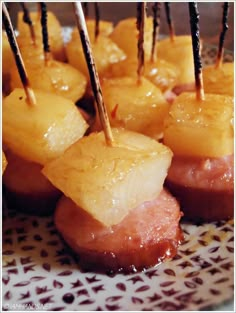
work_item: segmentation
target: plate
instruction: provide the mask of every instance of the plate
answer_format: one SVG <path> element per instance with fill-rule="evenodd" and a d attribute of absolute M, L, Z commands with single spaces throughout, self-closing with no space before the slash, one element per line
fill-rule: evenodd
<path fill-rule="evenodd" d="M 54 225 L 52 217 L 34 217 L 5 209 L 3 213 L 2 276 L 2 310 L 17 311 L 31 310 L 46 311 L 93 311 L 97 310 L 108 311 L 140 311 L 144 310 L 163 311 L 233 310 L 234 280 L 234 230 L 233 221 L 223 221 L 198 225 L 194 225 L 187 223 L 180 223 L 185 235 L 185 239 L 174 258 L 148 270 L 127 275 L 120 274 L 112 275 L 82 271 L 76 261 L 76 257 L 60 236 Z M 216 54 L 216 47 L 205 45 L 203 49 L 203 64 L 209 64 L 214 61 Z M 233 54 L 228 51 L 225 55 L 225 60 L 233 61 Z"/>

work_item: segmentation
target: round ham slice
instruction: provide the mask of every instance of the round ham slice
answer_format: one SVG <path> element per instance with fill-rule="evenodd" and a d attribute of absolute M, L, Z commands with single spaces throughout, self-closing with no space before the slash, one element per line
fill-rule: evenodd
<path fill-rule="evenodd" d="M 77 206 L 70 198 L 62 197 L 58 203 L 55 215 L 55 224 L 65 240 L 74 251 L 79 254 L 80 264 L 82 268 L 110 272 L 132 272 L 150 267 L 175 256 L 178 246 L 183 238 L 179 223 L 182 214 L 177 201 L 164 189 L 156 200 L 146 202 L 132 210 L 119 224 L 108 227 L 104 226 L 85 211 Z"/>
<path fill-rule="evenodd" d="M 195 158 L 176 156 L 172 159 L 172 163 L 165 184 L 171 192 L 179 201 L 184 212 L 184 218 L 196 221 L 212 221 L 229 219 L 233 217 L 234 209 L 234 155 L 230 155 L 220 158 Z"/>

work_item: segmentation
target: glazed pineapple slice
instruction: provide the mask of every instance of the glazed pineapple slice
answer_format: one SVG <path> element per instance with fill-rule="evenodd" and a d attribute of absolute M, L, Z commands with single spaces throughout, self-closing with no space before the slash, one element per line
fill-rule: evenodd
<path fill-rule="evenodd" d="M 173 41 L 169 38 L 164 39 L 160 41 L 158 41 L 157 46 L 157 57 L 173 64 L 179 69 L 180 74 L 178 78 L 178 84 L 188 84 L 194 82 L 194 66 L 192 48 L 192 43 L 191 36 L 175 36 Z"/>
<path fill-rule="evenodd" d="M 82 208 L 103 224 L 107 226 L 118 224 L 128 213 L 132 209 L 144 202 L 153 199 L 158 196 L 162 189 L 164 180 L 171 162 L 172 154 L 170 149 L 150 138 L 137 133 L 119 129 L 113 129 L 114 143 L 112 147 L 106 144 L 103 132 L 90 134 L 75 143 L 60 157 L 45 165 L 43 172 L 49 180 L 67 196 L 71 198 L 78 206 Z"/>
<path fill-rule="evenodd" d="M 75 102 L 81 98 L 84 94 L 86 89 L 87 81 L 86 77 L 79 71 L 70 65 L 60 62 L 54 60 L 50 60 L 46 66 L 43 59 L 32 67 L 29 62 L 29 58 L 25 63 L 32 88 L 59 95 L 68 99 Z M 22 85 L 18 71 L 15 67 L 11 72 L 11 90 L 14 90 L 16 88 L 20 88 Z"/>
<path fill-rule="evenodd" d="M 126 56 L 124 52 L 108 37 L 103 36 L 99 35 L 95 41 L 91 39 L 91 47 L 97 70 L 100 76 L 106 70 L 109 65 L 123 60 Z M 89 75 L 83 51 L 79 34 L 77 29 L 77 33 L 74 33 L 73 39 L 68 43 L 66 47 L 66 51 L 69 63 L 80 71 L 89 79 Z"/>
<path fill-rule="evenodd" d="M 168 111 L 169 107 L 161 91 L 156 86 L 146 79 L 142 77 L 141 84 L 137 83 L 137 78 L 133 77 L 124 77 L 120 78 L 116 78 L 103 81 L 102 86 L 104 101 L 106 104 L 110 122 L 113 127 L 121 127 L 147 135 L 156 139 L 162 138 L 163 126 L 163 121 Z"/>
<path fill-rule="evenodd" d="M 195 93 L 184 93 L 179 96 L 172 105 L 165 121 L 164 136 L 164 143 L 171 148 L 175 155 L 199 157 L 220 157 L 232 154 L 234 145 L 234 129 L 233 125 L 234 102 L 232 97 L 223 95 L 205 94 L 205 101 L 197 101 Z"/>
<path fill-rule="evenodd" d="M 178 80 L 179 72 L 175 65 L 164 60 L 158 59 L 157 61 L 153 62 L 149 60 L 145 61 L 145 66 L 144 77 L 145 77 L 164 92 L 169 89 L 175 86 Z M 133 58 L 130 57 L 120 62 L 113 64 L 109 67 L 104 75 L 105 78 L 110 78 L 121 77 L 126 76 L 137 77 L 137 72 L 138 64 L 137 57 Z"/>
<path fill-rule="evenodd" d="M 137 43 L 138 33 L 137 27 L 136 25 L 137 19 L 135 18 L 128 18 L 120 21 L 116 26 L 110 37 L 126 54 L 129 57 L 136 57 L 138 53 Z M 150 17 L 149 17 L 145 19 L 144 40 L 144 47 L 145 55 L 150 57 L 151 53 L 152 42 L 153 22 L 152 18 Z"/>
<path fill-rule="evenodd" d="M 56 95 L 35 90 L 36 105 L 32 106 L 27 102 L 24 89 L 15 89 L 11 94 L 4 99 L 2 108 L 3 116 L 2 122 L 3 128 L 3 142 L 13 151 L 26 160 L 35 162 L 40 164 L 44 164 L 50 160 L 59 156 L 68 147 L 77 140 L 83 136 L 87 128 L 87 125 L 79 111 L 71 101 Z"/>
<path fill-rule="evenodd" d="M 50 48 L 55 59 L 61 61 L 65 61 L 66 59 L 65 50 L 62 35 L 62 31 L 61 26 L 56 16 L 52 12 L 48 11 L 47 16 L 48 29 L 50 44 Z M 17 19 L 17 30 L 19 31 L 18 42 L 20 46 L 30 42 L 31 40 L 29 27 L 23 20 L 23 12 L 19 12 Z M 34 28 L 36 39 L 37 44 L 42 43 L 42 30 L 41 25 L 40 16 L 39 12 L 31 12 L 30 15 Z"/>
<path fill-rule="evenodd" d="M 234 65 L 233 61 L 228 63 L 224 63 L 219 67 L 214 66 L 216 65 L 211 65 L 204 68 L 203 69 L 203 73 L 204 89 L 206 93 L 220 94 L 234 96 Z"/>

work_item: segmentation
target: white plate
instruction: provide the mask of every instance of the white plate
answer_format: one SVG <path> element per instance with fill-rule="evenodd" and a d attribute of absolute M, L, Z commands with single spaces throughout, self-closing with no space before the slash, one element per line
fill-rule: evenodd
<path fill-rule="evenodd" d="M 72 252 L 64 243 L 54 226 L 52 217 L 30 217 L 10 210 L 3 216 L 3 236 L 2 301 L 2 309 L 14 311 L 35 310 L 41 311 L 48 310 L 88 311 L 101 310 L 137 311 L 146 310 L 163 311 L 174 310 L 233 310 L 234 262 L 234 231 L 232 221 L 197 225 L 181 223 L 185 234 L 185 241 L 179 248 L 178 253 L 174 259 L 161 264 L 144 272 L 127 275 L 118 274 L 113 276 L 81 271 Z M 215 57 L 216 49 L 206 45 L 203 52 L 204 64 L 211 63 Z M 229 61 L 233 59 L 233 55 L 227 52 L 225 59 Z"/>

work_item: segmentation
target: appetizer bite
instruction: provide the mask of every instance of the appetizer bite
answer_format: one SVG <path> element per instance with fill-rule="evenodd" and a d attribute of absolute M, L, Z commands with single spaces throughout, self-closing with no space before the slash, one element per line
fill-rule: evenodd
<path fill-rule="evenodd" d="M 139 29 L 138 32 L 138 39 L 135 46 L 138 46 L 137 71 L 135 76 L 127 76 L 105 79 L 102 81 L 102 85 L 104 100 L 106 104 L 111 124 L 114 127 L 122 127 L 126 129 L 142 133 L 158 140 L 163 136 L 163 122 L 169 108 L 169 106 L 161 90 L 143 76 L 145 64 L 144 59 L 145 54 L 144 51 L 143 42 L 145 45 L 144 36 L 145 23 L 146 19 L 144 10 L 141 15 L 138 8 L 137 24 Z M 96 123 L 93 129 L 99 129 L 99 122 L 97 118 Z"/>
<path fill-rule="evenodd" d="M 175 33 L 170 12 L 170 7 L 169 3 L 165 3 L 166 12 L 169 28 L 170 36 L 157 42 L 157 57 L 166 61 L 176 66 L 179 71 L 178 79 L 177 80 L 176 85 L 173 90 L 176 94 L 180 94 L 182 92 L 186 90 L 193 91 L 194 89 L 194 71 L 192 49 L 192 43 L 191 36 L 186 35 L 176 36 Z"/>
<path fill-rule="evenodd" d="M 32 53 L 26 52 L 25 56 L 24 51 L 28 51 L 27 46 L 20 47 L 23 53 L 22 56 L 24 58 L 27 71 L 31 84 L 32 88 L 56 94 L 71 100 L 75 102 L 81 98 L 84 94 L 86 89 L 87 81 L 83 74 L 75 68 L 70 65 L 52 59 L 51 51 L 48 40 L 47 17 L 47 11 L 45 2 L 40 4 L 42 10 L 41 15 L 43 46 L 31 47 Z M 14 67 L 11 72 L 11 90 L 21 87 L 21 82 L 17 68 Z"/>
<path fill-rule="evenodd" d="M 48 163 L 44 167 L 43 172 L 49 180 L 63 192 L 65 196 L 58 203 L 55 215 L 55 224 L 65 240 L 79 256 L 81 266 L 88 269 L 107 271 L 119 271 L 130 272 L 147 268 L 175 255 L 182 236 L 179 224 L 181 213 L 178 203 L 168 192 L 163 189 L 163 184 L 169 166 L 171 162 L 172 153 L 169 148 L 146 136 L 122 129 L 111 129 L 102 95 L 101 89 L 92 55 L 81 4 L 74 3 L 82 43 L 88 66 L 92 66 L 89 71 L 99 114 L 104 131 L 92 134 L 77 141 L 58 158 Z"/>
<path fill-rule="evenodd" d="M 157 58 L 156 50 L 157 46 L 156 44 L 157 40 L 157 35 L 159 26 L 159 22 L 160 16 L 159 17 L 160 7 L 160 3 L 154 3 L 153 8 L 153 24 L 152 45 L 150 53 L 146 53 L 145 48 L 145 34 L 144 37 L 144 46 L 145 60 L 144 71 L 143 75 L 155 85 L 163 92 L 170 90 L 176 85 L 179 73 L 176 66 L 162 59 Z M 136 54 L 131 56 L 129 56 L 124 60 L 119 62 L 111 65 L 107 70 L 103 77 L 107 78 L 111 78 L 127 76 L 136 77 L 137 73 L 138 61 Z M 145 22 L 146 25 L 147 18 Z"/>
<path fill-rule="evenodd" d="M 2 111 L 3 135 L 4 151 L 8 160 L 8 165 L 3 177 L 3 182 L 6 189 L 7 202 L 9 206 L 39 215 L 45 213 L 49 214 L 55 206 L 56 201 L 61 194 L 42 174 L 41 170 L 44 164 L 63 153 L 70 145 L 83 136 L 87 128 L 87 124 L 73 102 L 57 95 L 43 92 L 37 90 L 33 91 L 30 84 L 14 33 L 8 13 L 3 3 L 4 22 L 7 32 L 10 45 L 15 57 L 16 62 L 24 89 L 15 89 L 3 100 Z"/>
<path fill-rule="evenodd" d="M 48 14 L 48 26 L 51 44 L 50 44 L 53 57 L 57 60 L 62 62 L 66 61 L 66 57 L 63 39 L 62 36 L 62 29 L 60 24 L 55 14 L 49 11 Z M 24 12 L 19 12 L 17 20 L 17 28 L 19 32 L 18 41 L 20 46 L 26 43 L 28 44 L 31 40 L 31 35 L 29 27 L 24 21 L 23 16 L 24 18 Z M 42 42 L 41 19 L 41 10 L 38 11 L 30 12 L 30 17 L 34 30 L 36 42 Z"/>
<path fill-rule="evenodd" d="M 233 194 L 234 178 L 234 140 L 233 117 L 234 110 L 233 103 L 233 98 L 229 96 L 204 93 L 201 68 L 201 63 L 199 49 L 199 40 L 198 15 L 197 8 L 195 3 L 189 3 L 190 14 L 191 18 L 191 28 L 193 40 L 193 46 L 196 86 L 196 94 L 192 93 L 184 93 L 177 97 L 170 109 L 167 117 L 165 121 L 164 136 L 164 143 L 173 151 L 174 155 L 170 169 L 167 176 L 166 185 L 173 194 L 179 200 L 184 213 L 184 217 L 196 221 L 202 220 L 209 221 L 232 218 L 234 206 Z"/>
<path fill-rule="evenodd" d="M 219 45 L 218 49 L 217 58 L 215 64 L 207 66 L 208 67 L 203 68 L 203 74 L 204 88 L 207 93 L 220 94 L 234 96 L 234 62 L 224 63 L 223 64 L 224 45 L 224 41 L 226 33 L 228 26 L 227 21 L 228 19 L 229 3 L 225 2 L 223 6 L 222 29 L 219 38 Z"/>

